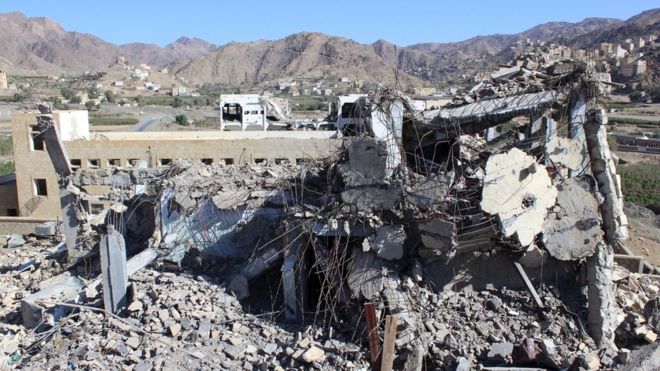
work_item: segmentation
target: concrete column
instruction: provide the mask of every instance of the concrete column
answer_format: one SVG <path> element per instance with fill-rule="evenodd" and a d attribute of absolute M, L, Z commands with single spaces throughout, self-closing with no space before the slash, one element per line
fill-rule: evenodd
<path fill-rule="evenodd" d="M 627 236 L 627 232 L 623 224 L 625 217 L 618 194 L 618 179 L 607 141 L 606 129 L 607 117 L 604 109 L 593 109 L 586 114 L 587 120 L 584 125 L 585 141 L 588 148 L 591 162 L 591 170 L 598 183 L 598 191 L 604 200 L 601 206 L 601 214 L 605 231 L 605 241 L 599 244 L 594 255 L 587 260 L 588 298 L 588 320 L 590 333 L 596 342 L 602 346 L 612 346 L 614 341 L 615 311 L 612 277 L 614 253 L 613 248 L 622 242 Z"/>
<path fill-rule="evenodd" d="M 586 157 L 588 151 L 586 147 L 584 125 L 586 121 L 586 110 L 587 106 L 586 89 L 582 88 L 576 96 L 571 100 L 570 109 L 571 120 L 570 123 L 570 138 L 575 139 L 581 144 L 580 152 Z M 583 174 L 588 165 L 588 161 L 584 161 L 579 168 L 571 171 L 570 174 L 571 177 Z"/>
<path fill-rule="evenodd" d="M 283 293 L 284 297 L 284 316 L 287 321 L 295 321 L 300 313 L 296 292 L 296 275 L 295 271 L 297 259 L 298 259 L 297 255 L 292 254 L 286 256 L 282 265 L 281 271 L 282 273 Z"/>
<path fill-rule="evenodd" d="M 557 137 L 557 124 L 549 114 L 546 118 L 546 132 L 545 130 L 546 143 L 556 137 Z"/>
<path fill-rule="evenodd" d="M 68 180 L 61 179 L 59 189 L 63 231 L 63 232 L 67 249 L 68 262 L 74 262 L 79 258 L 86 255 L 87 251 L 84 251 L 77 248 L 77 241 L 79 226 L 79 222 L 77 214 L 77 203 L 75 195 L 67 189 Z"/>
<path fill-rule="evenodd" d="M 616 308 L 614 304 L 614 297 L 612 281 L 613 277 L 613 271 L 614 255 L 611 245 L 601 242 L 596 248 L 595 254 L 587 259 L 588 301 L 588 325 L 590 334 L 597 343 L 602 346 L 612 346 L 614 343 L 614 337 Z"/>
<path fill-rule="evenodd" d="M 242 300 L 250 295 L 249 288 L 249 282 L 274 266 L 275 264 L 283 255 L 282 251 L 275 248 L 268 248 L 252 259 L 240 270 L 240 272 L 232 277 L 228 286 L 228 289 L 234 293 L 238 300 Z"/>
<path fill-rule="evenodd" d="M 299 321 L 303 319 L 303 311 L 307 301 L 306 295 L 307 287 L 306 283 L 308 267 L 305 261 L 305 252 L 299 227 L 288 231 L 283 242 L 285 246 L 284 259 L 281 269 L 282 275 L 284 302 L 284 311 L 285 319 L 289 321 Z"/>
<path fill-rule="evenodd" d="M 117 313 L 121 308 L 125 306 L 127 301 L 126 292 L 128 284 L 128 280 L 126 254 L 125 243 L 122 235 L 111 226 L 107 226 L 107 233 L 101 236 L 100 252 L 102 276 L 103 296 L 104 305 L 105 309 L 113 313 Z"/>
<path fill-rule="evenodd" d="M 264 103 L 262 106 L 263 110 L 264 114 L 263 112 L 262 119 L 263 131 L 267 131 L 268 126 L 267 117 L 268 108 L 267 107 Z"/>
<path fill-rule="evenodd" d="M 62 177 L 70 176 L 72 172 L 68 155 L 64 146 L 60 138 L 59 132 L 54 124 L 53 118 L 51 114 L 42 114 L 37 116 L 37 129 L 41 134 L 43 140 L 46 146 L 47 151 L 53 164 L 56 173 Z"/>
<path fill-rule="evenodd" d="M 245 131 L 245 112 L 242 106 L 240 106 L 241 108 L 241 131 Z"/>
<path fill-rule="evenodd" d="M 220 130 L 223 131 L 225 126 L 224 119 L 223 111 L 224 105 L 224 103 L 221 99 L 219 104 L 220 112 Z"/>
<path fill-rule="evenodd" d="M 53 121 L 53 117 L 49 112 L 49 107 L 40 107 L 43 113 L 37 116 L 37 128 L 44 142 L 55 171 L 60 177 L 59 183 L 60 201 L 63 223 L 63 229 L 68 252 L 68 258 L 69 262 L 73 262 L 79 257 L 84 255 L 88 252 L 78 250 L 76 241 L 78 233 L 79 222 L 77 214 L 76 196 L 68 189 L 69 183 L 69 179 L 72 173 L 69 157 L 61 140 L 60 135 Z"/>

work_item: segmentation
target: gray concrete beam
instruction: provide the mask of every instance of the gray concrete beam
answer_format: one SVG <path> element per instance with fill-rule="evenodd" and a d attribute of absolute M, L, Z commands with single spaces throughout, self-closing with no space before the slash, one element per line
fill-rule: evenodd
<path fill-rule="evenodd" d="M 126 305 L 127 299 L 128 273 L 127 268 L 125 242 L 122 235 L 110 226 L 108 226 L 107 233 L 101 236 L 100 251 L 103 292 L 103 298 L 105 309 L 113 313 L 117 313 L 120 309 Z"/>

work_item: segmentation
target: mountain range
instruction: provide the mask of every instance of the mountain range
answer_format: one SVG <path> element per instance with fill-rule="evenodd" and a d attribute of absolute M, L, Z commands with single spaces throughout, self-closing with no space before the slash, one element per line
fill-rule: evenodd
<path fill-rule="evenodd" d="M 344 76 L 356 80 L 418 86 L 428 81 L 450 81 L 492 69 L 505 61 L 516 42 L 528 39 L 562 43 L 577 48 L 593 48 L 601 42 L 620 42 L 627 38 L 657 33 L 660 29 L 660 9 L 652 9 L 639 14 L 625 21 L 611 18 L 588 18 L 576 23 L 562 22 L 545 23 L 516 34 L 478 36 L 464 41 L 449 43 L 423 43 L 400 47 L 382 39 L 370 44 L 362 44 L 346 38 L 311 32 L 301 32 L 279 40 L 246 42 L 234 42 L 219 46 L 200 39 L 183 37 L 164 47 L 152 44 L 138 43 L 115 45 L 93 35 L 65 30 L 55 21 L 44 17 L 31 18 L 17 12 L 0 14 L 0 66 L 11 73 L 47 75 L 64 73 L 77 74 L 89 71 L 104 71 L 122 55 L 132 64 L 145 63 L 156 66 L 168 66 L 170 73 L 193 83 L 254 84 L 296 77 Z"/>

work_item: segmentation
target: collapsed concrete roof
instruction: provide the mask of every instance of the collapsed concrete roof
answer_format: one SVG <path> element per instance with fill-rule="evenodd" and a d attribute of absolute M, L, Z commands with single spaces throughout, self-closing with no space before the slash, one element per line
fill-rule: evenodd
<path fill-rule="evenodd" d="M 457 357 L 458 347 L 434 351 L 435 328 L 423 322 L 419 287 L 438 288 L 461 285 L 484 289 L 491 285 L 526 287 L 539 309 L 558 312 L 559 305 L 546 307 L 547 295 L 538 295 L 544 281 L 533 273 L 539 271 L 589 292 L 586 301 L 576 302 L 575 313 L 585 303 L 589 314 L 575 317 L 588 323 L 591 336 L 601 347 L 612 347 L 614 336 L 611 255 L 624 244 L 626 221 L 622 211 L 620 186 L 605 138 L 606 114 L 597 105 L 589 72 L 571 67 L 533 75 L 517 68 L 493 77 L 496 87 L 514 78 L 538 78 L 547 82 L 500 97 L 474 93 L 478 101 L 442 109 L 431 122 L 411 110 L 396 92 L 382 91 L 363 99 L 362 115 L 346 125 L 352 132 L 333 156 L 299 164 L 204 165 L 175 160 L 169 168 L 136 176 L 134 171 L 116 170 L 117 181 L 108 197 L 126 207 L 115 207 L 96 217 L 93 231 L 83 228 L 88 217 L 80 214 L 68 228 L 77 238 L 95 235 L 105 243 L 104 248 L 113 248 L 107 237 L 115 229 L 122 232 L 127 246 L 144 245 L 159 253 L 158 263 L 178 269 L 185 267 L 217 272 L 218 281 L 244 303 L 276 290 L 277 301 L 268 306 L 281 305 L 283 320 L 305 322 L 312 311 L 314 320 L 373 333 L 374 323 L 365 325 L 362 310 L 368 310 L 367 322 L 374 322 L 376 309 L 398 319 L 395 365 L 408 369 L 442 366 L 448 356 Z M 86 187 L 81 177 L 63 172 L 62 189 L 70 193 L 62 208 L 80 207 Z M 514 346 L 505 343 L 478 360 L 484 364 L 498 364 L 497 355 Z M 143 186 L 128 195 L 117 191 L 125 181 Z M 370 336 L 372 357 L 377 357 L 378 339 Z M 131 223 L 132 214 L 151 219 L 149 223 Z M 62 161 L 62 153 L 53 153 L 53 162 Z M 489 331 L 483 324 L 478 331 L 485 337 Z M 566 363 L 564 359 L 555 359 L 551 365 Z M 528 341 L 511 334 L 513 341 Z"/>

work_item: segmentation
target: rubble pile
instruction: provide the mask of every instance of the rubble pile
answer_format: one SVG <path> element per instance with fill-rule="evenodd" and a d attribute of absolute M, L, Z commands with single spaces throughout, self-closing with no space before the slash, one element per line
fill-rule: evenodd
<path fill-rule="evenodd" d="M 168 369 L 281 369 L 311 366 L 318 369 L 365 367 L 366 361 L 358 346 L 335 338 L 329 339 L 325 331 L 319 328 L 296 326 L 282 327 L 274 321 L 273 313 L 257 314 L 245 313 L 237 300 L 210 277 L 145 270 L 133 276 L 132 300 L 120 318 L 93 311 L 82 311 L 61 321 L 58 325 L 59 332 L 35 354 L 25 356 L 32 368 L 48 369 L 59 367 L 63 369 L 112 369 L 121 368 L 137 370 Z M 38 336 L 29 333 L 22 342 L 30 343 L 38 340 Z M 89 300 L 100 300 L 98 295 Z"/>
<path fill-rule="evenodd" d="M 429 367 L 437 369 L 466 362 L 474 367 L 478 364 L 490 363 L 503 365 L 512 364 L 542 367 L 553 369 L 570 367 L 578 354 L 589 354 L 594 347 L 593 341 L 588 337 L 582 324 L 576 321 L 576 315 L 566 310 L 552 292 L 552 288 L 548 287 L 548 291 L 543 293 L 545 304 L 552 308 L 546 311 L 540 311 L 524 292 L 504 288 L 479 291 L 463 290 L 458 292 L 450 291 L 438 294 L 422 288 L 413 288 L 417 293 L 418 303 L 428 335 L 432 337 L 429 350 L 432 360 Z"/>
<path fill-rule="evenodd" d="M 532 366 L 549 369 L 589 369 L 614 368 L 635 361 L 632 350 L 645 343 L 657 347 L 658 317 L 657 285 L 654 276 L 626 274 L 614 263 L 615 254 L 624 254 L 627 228 L 619 177 L 606 140 L 607 115 L 596 101 L 602 87 L 588 67 L 576 62 L 560 62 L 536 72 L 529 62 L 495 73 L 492 84 L 481 83 L 460 105 L 442 108 L 431 120 L 412 111 L 402 96 L 387 90 L 359 100 L 359 113 L 346 128 L 342 147 L 334 156 L 302 164 L 209 165 L 177 160 L 164 169 L 137 174 L 119 169 L 105 175 L 72 172 L 53 135 L 47 145 L 54 163 L 61 163 L 64 229 L 69 257 L 80 268 L 85 261 L 89 274 L 76 276 L 73 291 L 42 288 L 21 301 L 23 324 L 36 329 L 23 335 L 21 346 L 12 356 L 25 354 L 28 365 L 104 368 L 119 364 L 128 369 L 195 368 L 392 368 L 405 370 Z M 84 209 L 87 184 L 108 183 L 110 206 L 97 215 Z M 93 251 L 76 261 L 79 236 L 95 243 L 101 260 L 92 260 Z M 50 130 L 48 114 L 40 116 L 43 132 Z"/>
<path fill-rule="evenodd" d="M 574 81 L 578 77 L 585 74 L 590 67 L 587 62 L 567 59 L 563 61 L 549 60 L 545 59 L 543 53 L 537 52 L 518 56 L 509 64 L 500 66 L 499 70 L 492 73 L 490 79 L 481 81 L 464 95 L 456 95 L 452 101 L 450 106 L 458 106 L 484 100 L 507 97 L 524 94 L 536 93 L 557 88 L 559 85 Z"/>
<path fill-rule="evenodd" d="M 21 298 L 28 293 L 36 291 L 48 285 L 48 280 L 55 275 L 63 272 L 66 267 L 64 263 L 62 246 L 55 240 L 38 238 L 31 236 L 19 247 L 12 247 L 8 244 L 0 257 L 0 273 L 2 273 L 2 282 L 0 286 L 0 293 L 3 305 L 0 309 L 0 316 L 7 318 L 14 306 L 19 303 Z"/>
<path fill-rule="evenodd" d="M 617 272 L 615 279 L 618 293 L 617 298 L 617 306 L 619 310 L 617 314 L 617 324 L 615 341 L 618 348 L 631 349 L 647 343 L 654 343 L 660 331 L 660 286 L 659 282 L 636 273 L 631 273 L 621 267 Z"/>

